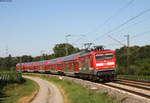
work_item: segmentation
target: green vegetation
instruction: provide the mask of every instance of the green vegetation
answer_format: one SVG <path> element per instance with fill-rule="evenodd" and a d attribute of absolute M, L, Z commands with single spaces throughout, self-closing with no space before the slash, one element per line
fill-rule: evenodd
<path fill-rule="evenodd" d="M 10 72 L 6 71 L 8 72 L 0 72 L 0 85 L 1 83 L 0 88 L 1 89 L 8 84 L 16 83 L 20 83 L 24 82 L 24 79 L 22 78 L 22 74 L 17 72 Z"/>
<path fill-rule="evenodd" d="M 140 77 L 142 77 L 138 75 L 142 75 L 146 76 L 150 75 L 150 45 L 146 45 L 148 46 L 138 47 L 140 46 L 134 46 L 129 48 L 125 47 L 123 47 L 121 48 L 116 50 L 118 67 L 119 68 L 118 71 L 119 74 L 130 75 L 136 75 Z M 129 56 L 128 65 L 127 64 L 127 55 Z M 128 48 L 130 52 L 128 53 L 130 54 L 127 54 L 127 50 Z"/>
<path fill-rule="evenodd" d="M 116 77 L 126 79 L 135 80 L 148 81 L 150 82 L 150 75 L 119 75 Z"/>
<path fill-rule="evenodd" d="M 69 55 L 77 52 L 80 50 L 78 48 L 74 48 L 73 45 L 66 43 L 62 43 L 64 44 L 56 44 L 54 48 L 53 47 L 54 54 L 55 52 L 55 57 L 59 57 L 66 56 L 66 49 L 67 47 L 67 52 L 68 50 L 67 55 Z"/>
<path fill-rule="evenodd" d="M 79 49 L 74 47 L 73 45 L 67 43 L 63 43 L 61 44 L 56 44 L 54 48 L 53 49 L 54 53 L 49 55 L 47 54 L 42 54 L 41 56 L 33 57 L 28 55 L 24 55 L 20 57 L 12 57 L 10 54 L 9 56 L 4 58 L 0 57 L 0 71 L 8 71 L 12 70 L 10 71 L 15 71 L 15 68 L 16 64 L 22 62 L 20 63 L 27 62 L 38 61 L 42 60 L 46 60 L 55 58 L 63 56 L 67 55 L 66 54 L 66 46 L 68 50 L 68 55 L 74 53 L 78 52 L 79 50 Z"/>
<path fill-rule="evenodd" d="M 0 72 L 0 103 L 17 103 L 17 101 L 21 98 L 25 96 L 29 96 L 30 95 L 35 91 L 37 90 L 38 86 L 36 83 L 30 80 L 22 78 L 22 74 L 17 72 L 10 72 L 6 71 L 8 72 L 4 71 L 6 72 L 2 71 L 4 72 Z"/>
<path fill-rule="evenodd" d="M 11 72 L 5 71 L 7 72 L 2 71 L 4 72 L 0 72 L 0 79 L 1 77 L 0 81 L 3 82 L 3 81 L 10 82 L 20 82 L 22 79 L 22 74 L 18 72 Z"/>
<path fill-rule="evenodd" d="M 36 76 L 54 83 L 55 84 L 59 86 L 64 90 L 65 94 L 69 100 L 68 99 L 68 103 L 116 103 L 120 102 L 115 99 L 107 95 L 107 93 L 96 93 L 96 92 L 91 90 L 84 87 L 79 84 L 69 81 L 65 80 L 60 80 L 60 79 L 56 77 L 52 77 L 47 75 L 34 75 L 28 74 L 31 76 Z"/>
<path fill-rule="evenodd" d="M 20 83 L 12 83 L 7 85 L 2 89 L 0 89 L 0 103 L 18 103 L 20 98 L 27 96 L 29 96 L 38 89 L 38 85 L 34 82 L 30 80 L 26 79 L 25 78 L 24 82 Z"/>

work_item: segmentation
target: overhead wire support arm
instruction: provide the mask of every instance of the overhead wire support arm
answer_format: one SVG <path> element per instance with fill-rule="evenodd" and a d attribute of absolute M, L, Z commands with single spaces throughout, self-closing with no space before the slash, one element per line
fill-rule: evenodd
<path fill-rule="evenodd" d="M 120 41 L 114 38 L 110 35 L 108 35 L 108 37 L 122 45 L 125 46 L 125 44 L 124 44 Z"/>

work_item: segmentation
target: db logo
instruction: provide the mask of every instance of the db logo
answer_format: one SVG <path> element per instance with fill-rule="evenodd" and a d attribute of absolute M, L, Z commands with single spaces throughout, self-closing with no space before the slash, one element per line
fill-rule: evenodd
<path fill-rule="evenodd" d="M 107 65 L 107 63 L 103 63 L 103 65 Z"/>

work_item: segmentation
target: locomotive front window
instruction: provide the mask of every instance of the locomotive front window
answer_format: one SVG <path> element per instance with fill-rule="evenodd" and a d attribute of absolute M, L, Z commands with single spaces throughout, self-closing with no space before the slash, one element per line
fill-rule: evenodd
<path fill-rule="evenodd" d="M 96 60 L 101 60 L 108 59 L 112 59 L 113 58 L 113 54 L 111 53 L 104 53 L 100 54 L 96 54 L 95 58 L 96 56 Z"/>

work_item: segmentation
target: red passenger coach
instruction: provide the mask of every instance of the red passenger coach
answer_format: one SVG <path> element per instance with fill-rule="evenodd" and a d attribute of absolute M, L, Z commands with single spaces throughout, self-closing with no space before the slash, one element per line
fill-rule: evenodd
<path fill-rule="evenodd" d="M 21 63 L 17 63 L 19 64 L 16 64 L 16 70 L 19 71 L 23 70 L 22 67 Z"/>
<path fill-rule="evenodd" d="M 50 67 L 51 63 L 50 60 L 46 60 L 45 62 L 44 60 L 44 67 L 46 72 L 50 72 Z"/>
<path fill-rule="evenodd" d="M 61 57 L 57 59 L 56 62 L 56 71 L 60 73 L 64 73 L 62 72 L 64 69 L 64 64 L 63 66 L 64 57 Z"/>
<path fill-rule="evenodd" d="M 81 52 L 77 53 L 76 53 L 65 57 L 63 62 L 64 64 L 64 68 L 63 72 L 67 73 L 68 74 L 74 74 L 79 72 L 79 59 Z"/>
<path fill-rule="evenodd" d="M 40 63 L 38 62 L 34 62 L 33 65 L 34 72 L 38 72 L 40 69 Z"/>
<path fill-rule="evenodd" d="M 57 73 L 56 67 L 57 69 L 57 62 L 56 64 L 57 59 L 53 59 L 49 61 L 51 62 L 50 65 L 50 72 L 53 73 Z"/>

